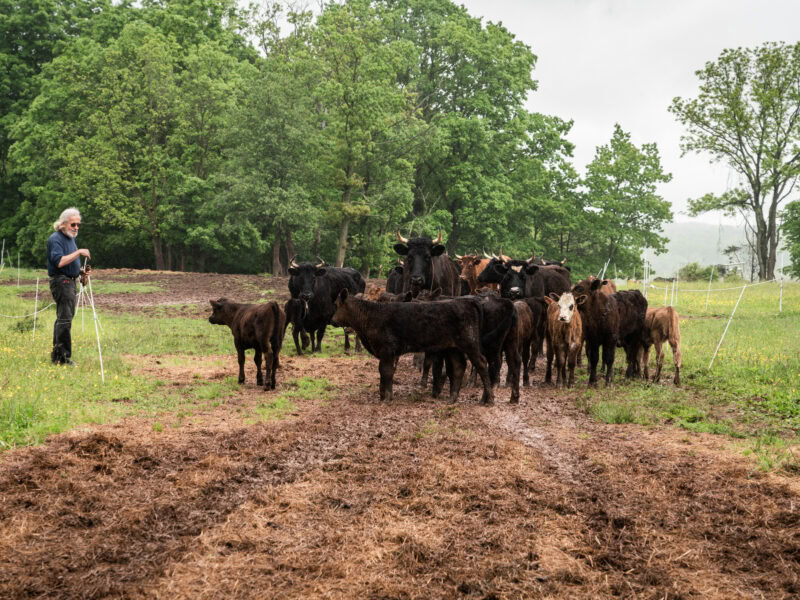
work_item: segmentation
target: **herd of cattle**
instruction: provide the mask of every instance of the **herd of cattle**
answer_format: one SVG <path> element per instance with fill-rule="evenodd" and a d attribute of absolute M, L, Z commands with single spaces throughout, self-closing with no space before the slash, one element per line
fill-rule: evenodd
<path fill-rule="evenodd" d="M 405 240 L 398 232 L 394 248 L 403 261 L 389 273 L 385 289 L 372 286 L 368 290 L 358 270 L 328 267 L 324 262 L 296 264 L 292 259 L 288 284 L 291 298 L 282 308 L 275 301 L 264 304 L 236 304 L 224 298 L 209 301 L 213 309 L 209 322 L 231 327 L 239 361 L 239 382 L 243 384 L 245 350 L 254 348 L 258 384 L 273 390 L 283 340 L 289 323 L 298 355 L 310 344 L 312 353 L 320 350 L 327 325 L 344 326 L 346 352 L 350 347 L 349 334 L 354 333 L 357 352 L 361 345 L 379 360 L 380 400 L 391 400 L 393 376 L 400 354 L 419 353 L 423 387 L 432 371 L 433 397 L 440 395 L 446 375 L 450 385 L 450 401 L 456 401 L 466 374 L 467 359 L 472 366 L 471 384 L 481 377 L 484 403 L 493 402 L 493 389 L 499 382 L 502 359 L 505 355 L 512 404 L 519 401 L 520 374 L 526 387 L 537 358 L 546 342 L 546 383 L 552 382 L 552 364 L 555 359 L 556 386 L 571 386 L 584 345 L 588 361 L 589 385 L 596 385 L 598 364 L 602 347 L 602 367 L 607 385 L 613 382 L 616 347 L 623 347 L 627 359 L 626 377 L 649 377 L 648 363 L 651 345 L 656 347 L 656 369 L 653 380 L 658 381 L 664 361 L 663 342 L 671 344 L 675 367 L 674 383 L 678 386 L 681 360 L 678 316 L 672 307 L 648 308 L 646 298 L 638 291 L 617 291 L 613 281 L 591 277 L 572 284 L 570 268 L 561 262 L 530 258 L 521 261 L 504 255 L 448 257 L 440 235 L 436 240 L 423 236 Z"/>

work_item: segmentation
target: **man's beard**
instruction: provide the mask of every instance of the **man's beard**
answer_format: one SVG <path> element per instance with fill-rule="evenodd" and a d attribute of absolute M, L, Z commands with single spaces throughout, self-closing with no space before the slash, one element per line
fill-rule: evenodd
<path fill-rule="evenodd" d="M 65 228 L 64 232 L 67 236 L 73 239 L 77 238 L 78 232 L 79 231 L 73 231 L 69 228 Z"/>

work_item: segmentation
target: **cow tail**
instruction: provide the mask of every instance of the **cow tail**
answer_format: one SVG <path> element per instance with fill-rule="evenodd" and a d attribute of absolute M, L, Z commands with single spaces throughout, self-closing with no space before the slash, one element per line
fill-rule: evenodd
<path fill-rule="evenodd" d="M 517 312 L 512 303 L 509 316 L 505 319 L 493 330 L 481 336 L 481 344 L 482 348 L 489 348 L 498 345 L 502 340 L 510 329 L 516 325 L 518 318 Z"/>

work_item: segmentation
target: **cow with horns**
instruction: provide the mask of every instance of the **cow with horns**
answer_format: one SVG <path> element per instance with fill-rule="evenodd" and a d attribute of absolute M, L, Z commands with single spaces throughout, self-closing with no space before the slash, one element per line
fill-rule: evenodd
<path fill-rule="evenodd" d="M 291 322 L 293 326 L 293 337 L 298 355 L 303 354 L 299 338 L 307 332 L 311 335 L 312 352 L 321 351 L 321 342 L 328 324 L 336 325 L 332 320 L 335 309 L 334 301 L 343 288 L 353 293 L 363 293 L 366 285 L 359 272 L 351 268 L 339 268 L 329 267 L 319 258 L 317 263 L 305 263 L 297 264 L 292 258 L 289 269 L 290 277 L 288 284 L 291 297 L 285 308 L 287 323 Z M 349 332 L 345 330 L 345 352 L 350 349 Z M 357 338 L 356 349 L 360 351 L 360 344 Z"/>
<path fill-rule="evenodd" d="M 440 287 L 444 296 L 459 296 L 461 288 L 458 269 L 451 259 L 445 254 L 445 246 L 441 244 L 442 240 L 442 233 L 440 228 L 438 237 L 432 241 L 430 237 L 424 236 L 408 239 L 403 237 L 397 232 L 397 242 L 394 246 L 395 251 L 400 255 L 405 257 L 401 292 L 411 292 L 414 297 L 422 290 L 434 290 Z"/>

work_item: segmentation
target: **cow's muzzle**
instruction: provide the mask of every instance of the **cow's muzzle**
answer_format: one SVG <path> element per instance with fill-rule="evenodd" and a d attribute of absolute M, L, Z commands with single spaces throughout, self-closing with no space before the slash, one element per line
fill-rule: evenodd
<path fill-rule="evenodd" d="M 413 287 L 421 287 L 423 286 L 425 282 L 425 278 L 423 277 L 410 277 L 410 282 Z"/>

